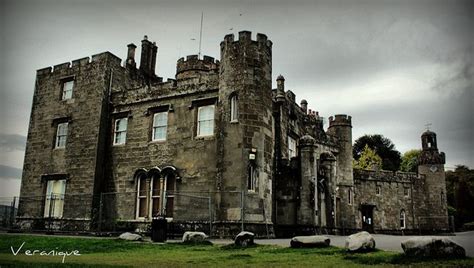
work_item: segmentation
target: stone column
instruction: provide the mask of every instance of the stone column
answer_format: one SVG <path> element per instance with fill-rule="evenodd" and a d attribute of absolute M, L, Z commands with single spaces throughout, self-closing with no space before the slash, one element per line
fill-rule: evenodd
<path fill-rule="evenodd" d="M 317 197 L 317 182 L 316 173 L 317 167 L 316 150 L 315 139 L 307 134 L 300 139 L 299 146 L 301 170 L 300 200 L 300 205 L 299 209 L 297 213 L 297 224 L 307 224 L 305 225 L 314 224 L 318 224 L 318 220 L 316 219 L 318 207 L 317 206 L 317 198 L 315 198 L 315 204 L 311 204 L 312 197 L 310 195 L 311 191 L 310 187 L 310 182 L 315 181 L 314 192 L 315 197 Z"/>

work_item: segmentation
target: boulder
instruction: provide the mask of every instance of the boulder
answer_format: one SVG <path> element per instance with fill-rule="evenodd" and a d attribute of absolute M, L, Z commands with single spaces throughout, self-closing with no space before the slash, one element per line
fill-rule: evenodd
<path fill-rule="evenodd" d="M 313 236 L 297 236 L 292 238 L 290 242 L 290 246 L 293 248 L 303 248 L 322 247 L 328 247 L 330 244 L 330 238 L 326 236 L 319 235 L 315 235 Z"/>
<path fill-rule="evenodd" d="M 208 236 L 203 232 L 187 231 L 183 234 L 182 241 L 184 243 L 204 243 L 208 242 Z"/>
<path fill-rule="evenodd" d="M 255 237 L 254 233 L 246 231 L 242 231 L 235 237 L 234 241 L 235 245 L 243 247 L 248 247 L 246 246 L 254 245 L 254 237 Z"/>
<path fill-rule="evenodd" d="M 364 252 L 374 250 L 376 244 L 374 239 L 372 235 L 365 231 L 364 231 L 351 235 L 346 238 L 345 245 L 346 249 L 351 252 Z"/>
<path fill-rule="evenodd" d="M 140 235 L 127 232 L 126 233 L 122 233 L 119 237 L 119 239 L 127 240 L 132 241 L 141 241 L 142 239 L 142 237 Z"/>
<path fill-rule="evenodd" d="M 450 239 L 445 237 L 415 237 L 401 242 L 401 246 L 404 252 L 407 256 L 426 257 L 445 257 L 449 258 L 451 257 L 456 258 L 460 257 L 462 258 L 466 256 L 465 249 Z"/>

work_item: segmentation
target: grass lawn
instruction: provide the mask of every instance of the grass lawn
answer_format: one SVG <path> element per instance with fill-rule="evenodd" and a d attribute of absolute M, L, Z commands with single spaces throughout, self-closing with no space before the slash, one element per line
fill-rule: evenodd
<path fill-rule="evenodd" d="M 46 236 L 9 235 L 2 234 L 0 238 L 0 267 L 110 267 L 114 266 L 129 267 L 239 267 L 344 267 L 380 267 L 395 266 L 430 267 L 437 266 L 474 267 L 474 259 L 469 258 L 456 260 L 452 259 L 418 260 L 405 257 L 401 254 L 383 251 L 377 251 L 370 253 L 349 254 L 340 248 L 332 247 L 321 249 L 294 249 L 275 246 L 259 245 L 244 249 L 236 248 L 231 245 L 226 246 L 210 245 L 186 245 L 174 243 L 164 244 L 154 244 L 146 242 L 132 242 L 113 239 L 77 238 Z M 27 256 L 24 250 L 40 250 L 48 252 L 52 250 L 66 252 L 78 250 L 81 256 L 67 256 L 62 264 L 62 256 Z M 15 257 L 10 247 L 17 251 L 24 241 L 25 243 L 19 253 Z"/>

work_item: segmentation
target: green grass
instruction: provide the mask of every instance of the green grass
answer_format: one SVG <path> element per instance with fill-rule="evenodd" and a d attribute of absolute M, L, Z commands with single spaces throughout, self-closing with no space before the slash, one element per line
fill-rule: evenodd
<path fill-rule="evenodd" d="M 276 246 L 258 245 L 247 248 L 240 248 L 230 245 L 225 246 L 211 245 L 187 245 L 174 243 L 162 244 L 154 244 L 146 242 L 131 242 L 112 239 L 77 238 L 46 236 L 14 235 L 0 235 L 0 267 L 133 267 L 316 267 L 368 267 L 387 267 L 404 266 L 421 267 L 444 266 L 458 266 L 473 267 L 474 259 L 469 258 L 456 260 L 442 259 L 425 259 L 421 260 L 406 257 L 402 254 L 378 250 L 370 253 L 350 254 L 346 253 L 344 249 L 334 247 L 311 249 L 295 249 Z M 25 249 L 58 250 L 64 251 L 79 250 L 82 256 L 67 256 L 63 265 L 61 256 L 27 256 L 23 253 Z M 17 256 L 13 255 L 10 248 L 12 245 L 16 249 L 25 241 L 23 249 Z"/>

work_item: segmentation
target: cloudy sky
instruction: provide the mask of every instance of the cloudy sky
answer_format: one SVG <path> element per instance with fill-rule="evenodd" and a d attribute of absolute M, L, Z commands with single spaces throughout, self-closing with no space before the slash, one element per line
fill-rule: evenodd
<path fill-rule="evenodd" d="M 132 42 L 138 45 L 145 34 L 159 45 L 157 71 L 160 76 L 174 78 L 177 58 L 197 53 L 201 12 L 204 12 L 202 53 L 219 58 L 219 44 L 225 34 L 246 30 L 264 33 L 273 41 L 273 78 L 282 73 L 286 79 L 286 88 L 296 93 L 298 102 L 302 99 L 308 100 L 309 107 L 326 117 L 339 113 L 353 115 L 353 140 L 365 134 L 381 134 L 391 139 L 401 153 L 420 146 L 420 135 L 425 129 L 425 124 L 432 123 L 431 129 L 438 133 L 438 147 L 447 154 L 447 167 L 464 164 L 474 168 L 473 72 L 473 58 L 474 1 L 385 1 L 381 0 L 365 1 L 286 1 L 223 1 L 219 0 L 199 1 L 50 1 L 7 1 L 0 2 L 1 37 L 0 52 L 3 63 L 0 68 L 0 196 L 12 196 L 18 194 L 36 70 L 105 51 L 109 51 L 123 59 L 126 55 L 126 45 Z"/>

